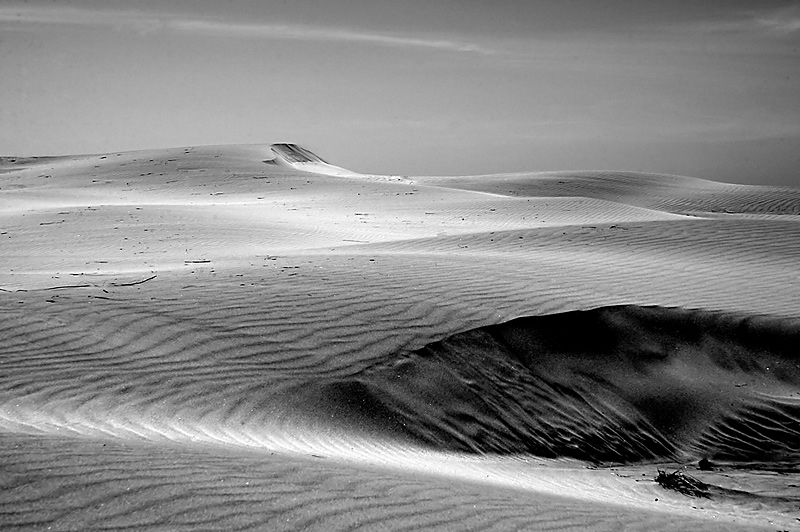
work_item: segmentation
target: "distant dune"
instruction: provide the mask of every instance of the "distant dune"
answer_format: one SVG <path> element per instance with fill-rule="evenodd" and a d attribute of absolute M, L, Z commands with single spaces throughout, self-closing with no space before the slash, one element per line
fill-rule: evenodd
<path fill-rule="evenodd" d="M 369 175 L 340 168 L 295 144 L 199 147 L 60 157 L 0 159 L 0 529 L 228 530 L 787 530 L 800 528 L 800 189 L 732 185 L 679 176 L 610 172 L 559 172 L 450 177 Z M 690 497 L 655 483 L 656 469 L 680 469 L 708 486 L 704 497 Z"/>

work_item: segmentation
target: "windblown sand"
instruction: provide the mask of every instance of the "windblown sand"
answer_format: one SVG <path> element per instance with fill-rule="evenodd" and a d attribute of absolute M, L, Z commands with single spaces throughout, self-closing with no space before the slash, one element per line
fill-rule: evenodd
<path fill-rule="evenodd" d="M 0 160 L 0 530 L 119 530 L 787 530 L 800 528 L 800 189 L 731 185 L 669 175 L 601 172 L 559 172 L 456 177 L 370 176 L 329 165 L 305 149 L 285 145 L 188 148 L 67 157 Z M 708 497 L 689 497 L 654 482 L 657 469 L 680 468 L 711 486 Z M 711 461 L 711 470 L 696 469 L 701 457 Z"/>

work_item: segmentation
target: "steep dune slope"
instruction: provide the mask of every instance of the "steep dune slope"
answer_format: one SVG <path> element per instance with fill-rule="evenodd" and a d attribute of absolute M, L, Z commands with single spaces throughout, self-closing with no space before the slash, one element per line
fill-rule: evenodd
<path fill-rule="evenodd" d="M 572 457 L 584 460 L 622 462 L 652 459 L 725 459 L 749 462 L 798 462 L 800 445 L 800 360 L 795 349 L 800 337 L 800 321 L 626 305 L 515 320 L 454 335 L 408 355 L 365 370 L 353 377 L 324 383 L 309 394 L 319 414 L 344 417 L 357 426 L 379 432 L 393 430 L 432 447 L 471 452 L 522 453 L 551 457 Z"/>

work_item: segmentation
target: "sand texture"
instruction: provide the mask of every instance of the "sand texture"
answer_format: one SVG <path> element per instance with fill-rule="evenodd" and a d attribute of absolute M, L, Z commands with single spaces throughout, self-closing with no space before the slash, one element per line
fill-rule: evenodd
<path fill-rule="evenodd" d="M 800 530 L 800 189 L 732 185 L 679 176 L 612 172 L 561 172 L 448 177 L 378 176 L 341 169 L 294 144 L 182 148 L 68 157 L 0 158 L 0 529 L 5 530 L 766 530 Z M 707 496 L 693 497 L 665 489 L 653 480 L 658 469 L 680 469 L 708 485 Z"/>

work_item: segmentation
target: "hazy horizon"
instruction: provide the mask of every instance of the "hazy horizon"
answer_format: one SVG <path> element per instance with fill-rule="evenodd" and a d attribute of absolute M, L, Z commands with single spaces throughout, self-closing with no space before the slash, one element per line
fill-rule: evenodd
<path fill-rule="evenodd" d="M 5 2 L 0 5 L 0 65 L 7 74 L 0 79 L 1 109 L 0 154 L 22 156 L 111 152 L 176 146 L 293 142 L 306 146 L 334 164 L 362 172 L 419 175 L 475 174 L 526 171 L 609 169 L 680 174 L 721 181 L 800 186 L 800 2 L 598 2 L 581 1 L 301 2 L 211 1 L 85 2 Z"/>

